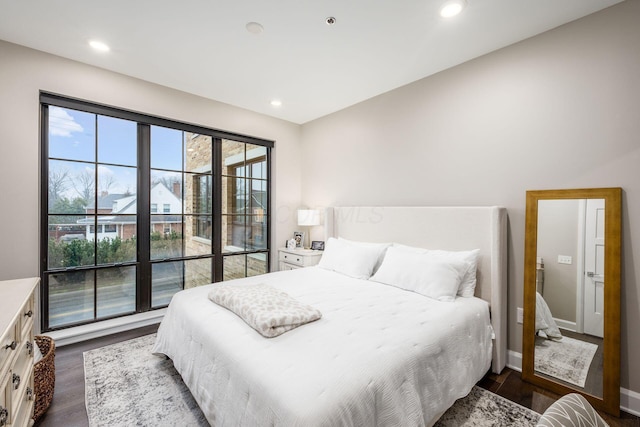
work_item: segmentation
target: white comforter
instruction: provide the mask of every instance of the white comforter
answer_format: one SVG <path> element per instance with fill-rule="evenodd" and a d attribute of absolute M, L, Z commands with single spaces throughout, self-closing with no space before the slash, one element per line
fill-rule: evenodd
<path fill-rule="evenodd" d="M 242 279 L 247 282 L 269 284 L 322 311 L 322 319 L 270 339 L 264 338 L 233 313 L 211 302 L 207 297 L 212 285 L 182 291 L 175 295 L 160 326 L 153 352 L 169 356 L 211 424 L 217 426 L 410 426 L 431 425 L 456 399 L 465 396 L 490 367 L 492 348 L 488 303 L 476 298 L 458 298 L 451 303 L 439 302 L 414 293 L 378 283 L 354 279 L 314 267 Z"/>

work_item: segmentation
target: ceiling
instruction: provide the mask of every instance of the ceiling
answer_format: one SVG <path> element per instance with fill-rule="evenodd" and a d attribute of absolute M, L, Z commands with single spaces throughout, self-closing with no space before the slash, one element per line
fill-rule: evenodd
<path fill-rule="evenodd" d="M 99 2 L 83 0 L 0 0 L 0 39 L 64 57 L 300 124 L 328 114 L 618 3 L 623 0 L 467 0 L 467 6 L 458 17 L 443 19 L 438 12 L 444 0 L 153 0 L 112 0 Z M 97 52 L 88 46 L 89 39 L 99 39 L 111 47 L 110 52 Z M 250 33 L 245 26 L 250 22 L 260 23 L 264 30 L 258 34 Z M 276 108 L 269 103 L 276 98 L 283 104 Z M 327 17 L 335 17 L 335 24 L 327 25 Z"/>

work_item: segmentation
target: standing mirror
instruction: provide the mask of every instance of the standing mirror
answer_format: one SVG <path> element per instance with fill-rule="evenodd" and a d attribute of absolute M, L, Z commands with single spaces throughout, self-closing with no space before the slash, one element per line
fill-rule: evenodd
<path fill-rule="evenodd" d="M 522 375 L 523 379 L 559 394 L 578 392 L 584 395 L 593 406 L 615 416 L 619 416 L 620 396 L 620 316 L 621 188 L 528 191 L 526 199 L 525 260 L 524 277 L 524 309 Z"/>

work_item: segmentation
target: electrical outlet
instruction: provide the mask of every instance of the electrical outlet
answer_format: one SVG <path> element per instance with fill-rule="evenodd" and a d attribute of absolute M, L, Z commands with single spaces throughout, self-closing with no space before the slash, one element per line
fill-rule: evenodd
<path fill-rule="evenodd" d="M 518 324 L 522 324 L 523 323 L 523 319 L 524 315 L 523 308 L 518 307 L 517 310 L 517 322 Z"/>
<path fill-rule="evenodd" d="M 558 255 L 558 263 L 561 264 L 568 264 L 568 265 L 572 264 L 572 256 Z"/>

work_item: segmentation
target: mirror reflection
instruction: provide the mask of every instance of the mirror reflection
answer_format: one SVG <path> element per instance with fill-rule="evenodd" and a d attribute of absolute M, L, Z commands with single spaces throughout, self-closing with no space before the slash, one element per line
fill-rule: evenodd
<path fill-rule="evenodd" d="M 536 257 L 536 285 L 534 367 L 536 374 L 554 380 L 598 397 L 603 397 L 604 278 L 605 229 L 604 225 L 605 199 L 556 199 L 552 200 L 538 200 L 537 248 Z"/>

